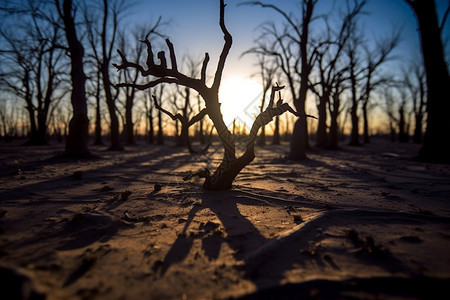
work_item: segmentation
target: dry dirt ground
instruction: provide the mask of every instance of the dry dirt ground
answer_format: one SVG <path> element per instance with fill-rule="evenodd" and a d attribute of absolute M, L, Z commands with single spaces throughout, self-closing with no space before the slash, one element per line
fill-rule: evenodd
<path fill-rule="evenodd" d="M 344 145 L 341 151 L 310 151 L 308 160 L 301 162 L 287 161 L 283 157 L 288 145 L 256 147 L 256 160 L 239 174 L 231 190 L 219 192 L 205 191 L 199 178 L 183 182 L 183 176 L 204 167 L 217 165 L 221 157 L 219 144 L 213 144 L 206 155 L 189 155 L 186 149 L 172 146 L 141 145 L 129 147 L 123 152 L 108 152 L 96 147 L 90 149 L 101 158 L 84 161 L 54 159 L 63 146 L 24 147 L 16 143 L 0 144 L 0 298 L 5 299 L 450 299 L 450 165 L 418 163 L 412 159 L 419 149 L 417 145 L 394 144 L 380 140 L 361 147 L 352 148 Z"/>

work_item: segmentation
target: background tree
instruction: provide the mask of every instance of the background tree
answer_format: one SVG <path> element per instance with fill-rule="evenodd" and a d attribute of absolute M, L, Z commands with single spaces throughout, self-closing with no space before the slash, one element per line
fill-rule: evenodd
<path fill-rule="evenodd" d="M 83 67 L 84 48 L 77 36 L 74 13 L 72 4 L 72 0 L 64 0 L 61 7 L 60 0 L 54 0 L 55 5 L 59 15 L 63 22 L 67 45 L 67 53 L 70 57 L 71 69 L 70 73 L 72 85 L 71 101 L 73 114 L 69 124 L 69 132 L 66 141 L 65 151 L 62 156 L 73 158 L 87 158 L 92 156 L 88 148 L 89 128 L 89 121 L 87 113 L 87 104 L 85 87 L 86 77 Z"/>
<path fill-rule="evenodd" d="M 122 76 L 121 81 L 130 83 L 132 84 L 123 88 L 125 97 L 125 120 L 124 124 L 125 142 L 128 145 L 135 144 L 133 110 L 137 90 L 134 86 L 137 82 L 139 75 L 138 70 L 128 69 L 121 73 Z M 160 24 L 160 17 L 155 24 L 151 26 L 147 26 L 135 27 L 130 34 L 123 31 L 119 33 L 119 44 L 122 49 L 125 49 L 125 45 L 134 43 L 135 47 L 129 47 L 127 55 L 137 62 L 140 62 L 144 55 L 145 45 L 138 41 L 146 37 L 147 39 L 151 35 L 157 35 L 156 31 Z"/>
<path fill-rule="evenodd" d="M 30 130 L 27 144 L 36 145 L 43 145 L 48 143 L 48 129 L 51 112 L 58 101 L 63 97 L 64 93 L 57 91 L 62 82 L 62 51 L 56 47 L 60 37 L 60 27 L 55 23 L 51 23 L 41 18 L 36 12 L 40 10 L 42 5 L 29 2 L 24 6 L 13 9 L 13 13 L 0 29 L 0 36 L 3 41 L 3 49 L 0 49 L 0 56 L 5 60 L 1 67 L 0 81 L 2 89 L 11 93 L 24 100 L 29 118 Z M 11 29 L 11 22 L 15 22 L 19 18 L 23 24 Z"/>
<path fill-rule="evenodd" d="M 121 17 L 126 10 L 127 6 L 124 1 L 120 0 L 109 1 L 103 0 L 102 2 L 91 5 L 88 3 L 84 8 L 84 22 L 86 23 L 88 39 L 91 53 L 96 62 L 96 66 L 101 74 L 103 90 L 109 114 L 110 124 L 110 143 L 109 150 L 123 150 L 123 146 L 120 138 L 119 119 L 117 115 L 117 107 L 116 103 L 120 91 L 116 91 L 112 82 L 111 67 L 111 61 L 113 57 L 113 50 L 117 47 L 116 43 L 120 28 Z"/>
<path fill-rule="evenodd" d="M 371 92 L 380 84 L 389 79 L 377 72 L 383 64 L 387 62 L 391 57 L 390 55 L 400 41 L 400 31 L 394 31 L 391 35 L 376 42 L 371 50 L 367 45 L 364 47 L 365 53 L 365 67 L 363 75 L 363 85 L 361 93 L 363 124 L 363 139 L 364 143 L 370 143 L 369 130 L 369 121 L 368 112 L 371 101 Z"/>
<path fill-rule="evenodd" d="M 287 13 L 276 6 L 271 4 L 265 4 L 259 1 L 254 1 L 244 2 L 247 4 L 273 9 L 286 21 L 286 25 L 280 33 L 273 23 L 262 26 L 263 30 L 262 34 L 265 38 L 258 40 L 263 41 L 250 51 L 252 51 L 270 56 L 276 59 L 277 63 L 285 77 L 297 113 L 301 116 L 306 116 L 305 106 L 307 97 L 309 77 L 313 65 L 314 53 L 309 52 L 309 43 L 310 25 L 313 20 L 313 12 L 318 0 L 303 0 L 301 3 L 301 19 L 300 23 L 296 22 L 294 16 Z M 293 129 L 290 145 L 289 159 L 298 160 L 302 160 L 307 158 L 306 151 L 309 147 L 308 134 L 308 125 L 305 117 L 301 117 L 296 120 Z"/>
<path fill-rule="evenodd" d="M 436 10 L 436 5 L 434 0 L 405 0 L 410 6 L 415 14 L 419 28 L 421 47 L 427 83 L 427 124 L 422 147 L 419 153 L 419 159 L 425 161 L 450 162 L 450 145 L 447 141 L 448 131 L 450 127 L 450 119 L 447 115 L 450 110 L 450 82 L 447 63 L 446 65 L 441 36 L 448 14 L 450 7 L 450 3 L 445 13 L 441 23 L 439 23 Z"/>
<path fill-rule="evenodd" d="M 268 59 L 266 55 L 256 52 L 255 54 L 257 58 L 257 65 L 260 71 L 256 75 L 261 80 L 262 92 L 261 98 L 260 113 L 264 110 L 267 97 L 268 97 L 268 93 L 272 86 L 277 68 L 273 60 Z M 257 141 L 257 145 L 262 146 L 266 145 L 266 136 L 265 131 L 266 127 L 262 125 Z M 243 52 L 243 55 L 249 54 L 253 53 L 253 50 Z"/>
<path fill-rule="evenodd" d="M 316 41 L 314 51 L 317 55 L 316 64 L 318 78 L 316 83 L 310 85 L 312 91 L 317 95 L 318 101 L 317 105 L 318 115 L 318 121 L 316 137 L 316 146 L 324 148 L 329 146 L 327 127 L 327 121 L 328 109 L 332 95 L 334 85 L 342 79 L 342 73 L 345 68 L 345 61 L 343 61 L 344 51 L 345 47 L 353 29 L 353 25 L 356 21 L 356 19 L 361 13 L 367 1 L 355 1 L 351 4 L 347 5 L 347 10 L 339 19 L 338 24 L 330 25 L 328 21 L 328 17 L 324 17 L 325 25 L 324 39 Z M 334 107 L 333 113 L 338 113 L 339 109 Z M 335 100 L 334 105 L 337 105 L 339 102 Z M 338 29 L 333 31 L 332 26 Z M 335 116 L 334 122 L 337 120 L 337 116 Z M 338 101 L 338 98 L 333 99 Z"/>
<path fill-rule="evenodd" d="M 10 101 L 5 101 L 4 99 L 0 103 L 0 134 L 5 142 L 11 142 L 18 134 L 18 122 L 19 118 L 16 117 L 17 111 L 14 106 L 12 106 Z"/>
<path fill-rule="evenodd" d="M 362 145 L 359 139 L 359 106 L 362 100 L 362 96 L 358 89 L 364 69 L 362 66 L 362 59 L 363 59 L 359 50 L 359 45 L 364 42 L 362 34 L 357 28 L 356 23 L 352 23 L 352 28 L 351 35 L 345 51 L 349 61 L 348 66 L 348 76 L 350 95 L 349 94 L 350 108 L 350 112 L 351 128 L 349 145 L 354 146 Z"/>
<path fill-rule="evenodd" d="M 413 142 L 418 144 L 422 142 L 423 128 L 423 123 L 425 115 L 426 101 L 426 87 L 425 74 L 422 66 L 416 62 L 414 62 L 409 69 L 404 71 L 403 76 L 403 82 L 406 86 L 409 92 L 410 97 L 412 102 L 412 111 L 414 118 L 414 125 Z"/>
<path fill-rule="evenodd" d="M 394 95 L 392 89 L 392 87 L 386 86 L 383 90 L 381 94 L 382 97 L 384 101 L 384 110 L 386 113 L 388 117 L 389 130 L 389 134 L 391 142 L 395 142 L 397 138 L 396 130 L 396 126 L 394 125 L 398 122 L 394 111 L 395 103 Z"/>
<path fill-rule="evenodd" d="M 147 141 L 150 145 L 154 143 L 154 125 L 153 118 L 154 118 L 153 114 L 154 108 L 152 96 L 151 91 L 151 89 L 146 90 L 148 91 L 144 91 L 144 97 L 140 99 L 143 103 L 146 119 L 146 127 Z"/>

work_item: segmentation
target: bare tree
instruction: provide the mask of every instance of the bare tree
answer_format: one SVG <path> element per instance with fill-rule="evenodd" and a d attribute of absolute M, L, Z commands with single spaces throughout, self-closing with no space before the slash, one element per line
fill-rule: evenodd
<path fill-rule="evenodd" d="M 173 100 L 172 104 L 175 104 L 175 108 L 178 110 L 181 110 L 181 113 L 172 114 L 172 113 L 165 109 L 160 105 L 154 96 L 154 106 L 160 111 L 169 116 L 172 120 L 180 122 L 181 126 L 180 132 L 178 132 L 178 128 L 176 126 L 176 146 L 186 146 L 191 154 L 198 152 L 194 150 L 189 139 L 189 128 L 194 124 L 200 121 L 206 114 L 206 110 L 202 110 L 202 113 L 195 115 L 191 120 L 188 113 L 190 98 L 190 88 L 185 86 L 185 93 L 181 95 L 183 95 L 183 107 L 176 106 L 177 99 L 176 94 Z"/>
<path fill-rule="evenodd" d="M 154 133 L 153 112 L 153 107 L 154 107 L 152 99 L 151 91 L 150 89 L 146 91 L 145 90 L 144 97 L 140 99 L 142 99 L 144 107 L 146 118 L 146 127 L 147 141 L 150 145 L 154 143 Z"/>
<path fill-rule="evenodd" d="M 162 112 L 159 108 L 157 111 L 157 121 L 158 125 L 157 138 L 156 142 L 159 146 L 160 145 L 164 144 L 164 135 L 162 123 Z M 164 92 L 164 84 L 159 84 L 157 87 L 155 94 L 157 95 L 157 99 L 160 99 L 160 107 L 161 105 Z"/>
<path fill-rule="evenodd" d="M 427 125 L 424 137 L 424 141 L 419 153 L 419 158 L 425 161 L 450 162 L 450 145 L 447 141 L 448 131 L 450 127 L 450 119 L 447 115 L 450 110 L 450 80 L 447 65 L 445 59 L 441 35 L 450 9 L 450 3 L 440 24 L 439 23 L 434 0 L 405 0 L 410 6 L 415 13 L 419 28 L 422 53 L 427 82 Z"/>
<path fill-rule="evenodd" d="M 102 97 L 101 88 L 101 73 L 97 70 L 94 75 L 95 77 L 95 81 L 91 79 L 90 83 L 91 82 L 93 82 L 94 87 L 95 91 L 91 94 L 95 99 L 95 119 L 94 140 L 94 145 L 104 145 L 102 135 L 102 131 L 101 118 L 102 120 L 101 113 L 101 101 Z"/>
<path fill-rule="evenodd" d="M 122 63 L 116 66 L 119 71 L 125 68 L 137 68 L 143 77 L 151 75 L 157 78 L 143 85 L 136 85 L 140 89 L 147 89 L 162 83 L 173 83 L 187 87 L 196 91 L 201 95 L 205 102 L 206 107 L 196 115 L 191 118 L 191 121 L 202 118 L 207 113 L 219 135 L 220 140 L 224 149 L 224 155 L 222 161 L 212 175 L 208 169 L 204 169 L 194 173 L 191 177 L 195 175 L 205 178 L 204 187 L 205 189 L 221 190 L 230 188 L 234 179 L 240 171 L 254 159 L 254 145 L 258 131 L 262 125 L 271 121 L 273 117 L 288 111 L 298 115 L 287 103 L 282 103 L 281 98 L 278 102 L 276 106 L 274 102 L 275 93 L 283 88 L 278 86 L 272 87 L 272 94 L 267 108 L 257 116 L 250 131 L 250 135 L 247 144 L 246 151 L 240 157 L 236 158 L 235 143 L 235 138 L 228 129 L 222 117 L 220 107 L 218 94 L 226 59 L 232 44 L 232 37 L 225 25 L 225 21 L 224 17 L 225 7 L 224 1 L 220 0 L 220 17 L 219 21 L 220 27 L 224 35 L 224 43 L 217 67 L 211 87 L 206 86 L 206 71 L 209 60 L 209 54 L 205 54 L 201 70 L 200 78 L 193 78 L 179 72 L 174 47 L 170 40 L 166 38 L 166 43 L 168 47 L 171 66 L 169 69 L 164 50 L 158 53 L 160 64 L 155 64 L 152 47 L 148 39 L 143 41 L 147 46 L 147 55 L 146 67 L 136 63 L 128 61 L 123 53 L 119 49 L 119 53 L 122 58 Z M 129 85 L 126 83 L 120 83 L 118 87 Z"/>
<path fill-rule="evenodd" d="M 381 40 L 376 43 L 373 49 L 369 49 L 365 46 L 366 62 L 363 80 L 364 84 L 362 94 L 361 92 L 362 104 L 363 126 L 363 139 L 364 143 L 370 143 L 368 110 L 371 98 L 371 92 L 380 84 L 387 80 L 386 78 L 377 74 L 378 69 L 386 62 L 391 59 L 390 55 L 400 41 L 400 31 L 393 31 L 392 35 Z"/>
<path fill-rule="evenodd" d="M 335 76 L 332 87 L 329 107 L 330 121 L 329 135 L 327 148 L 332 149 L 338 149 L 339 139 L 339 125 L 338 121 L 339 117 L 344 110 L 341 106 L 341 95 L 347 87 L 343 84 L 346 80 L 344 73 L 345 69 L 342 69 L 340 73 L 339 71 Z"/>
<path fill-rule="evenodd" d="M 359 84 L 362 79 L 362 73 L 364 72 L 364 68 L 362 66 L 362 59 L 361 54 L 359 50 L 359 46 L 363 41 L 362 34 L 357 29 L 356 25 L 352 23 L 352 34 L 349 39 L 346 49 L 346 54 L 349 60 L 348 67 L 348 74 L 350 94 L 350 111 L 351 129 L 349 145 L 353 146 L 357 146 L 361 145 L 359 138 L 359 105 L 362 99 L 362 96 L 358 89 Z"/>
<path fill-rule="evenodd" d="M 169 94 L 172 99 L 171 103 L 175 111 L 174 114 L 162 107 L 155 98 L 154 101 L 155 107 L 160 111 L 167 115 L 176 122 L 175 125 L 176 145 L 179 146 L 187 147 L 190 153 L 198 153 L 192 146 L 189 135 L 189 128 L 198 122 L 203 132 L 203 117 L 206 112 L 204 109 L 201 118 L 190 120 L 191 117 L 194 112 L 192 103 L 191 102 L 191 90 L 188 86 L 181 90 L 178 86 Z M 195 79 L 199 74 L 198 70 L 201 65 L 189 56 L 186 61 L 186 67 L 188 76 Z M 203 110 L 199 108 L 202 106 L 198 104 L 199 112 Z M 178 129 L 178 124 L 181 124 L 181 130 Z"/>
<path fill-rule="evenodd" d="M 116 113 L 117 109 L 116 101 L 118 97 L 119 91 L 115 91 L 113 84 L 111 82 L 112 77 L 110 72 L 111 64 L 111 60 L 113 56 L 113 50 L 116 46 L 116 41 L 118 34 L 121 14 L 125 11 L 126 6 L 123 0 L 116 0 L 112 1 L 104 0 L 97 7 L 93 7 L 86 5 L 84 8 L 84 18 L 87 28 L 87 34 L 91 52 L 96 62 L 96 66 L 101 74 L 103 90 L 106 101 L 110 119 L 110 145 L 109 150 L 123 150 L 123 146 L 121 142 L 119 131 L 119 120 Z"/>
<path fill-rule="evenodd" d="M 385 87 L 387 88 L 384 88 L 381 94 L 384 99 L 384 108 L 386 113 L 388 117 L 389 128 L 390 132 L 390 138 L 391 142 L 395 142 L 396 140 L 396 131 L 395 124 L 398 122 L 396 116 L 395 117 L 394 106 L 395 102 L 393 93 L 391 88 L 389 87 Z"/>
<path fill-rule="evenodd" d="M 407 91 L 406 87 L 402 84 L 396 87 L 399 95 L 400 100 L 399 98 L 398 113 L 397 111 L 398 117 L 397 121 L 398 133 L 398 141 L 404 143 L 408 142 L 409 140 L 409 117 L 407 104 L 408 102 L 407 95 Z"/>
<path fill-rule="evenodd" d="M 0 50 L 0 55 L 4 58 L 4 63 L 1 68 L 0 82 L 4 85 L 4 89 L 24 100 L 29 117 L 30 129 L 28 144 L 37 145 L 47 144 L 48 126 L 52 107 L 65 95 L 57 92 L 62 83 L 61 74 L 63 52 L 55 47 L 60 37 L 60 29 L 58 25 L 39 18 L 35 11 L 39 9 L 31 2 L 24 6 L 20 14 L 12 16 L 21 17 L 24 26 L 15 27 L 13 32 L 9 29 L 0 29 L 0 35 L 4 42 L 4 48 Z"/>
<path fill-rule="evenodd" d="M 73 158 L 87 158 L 92 156 L 88 148 L 89 128 L 89 121 L 87 113 L 87 104 L 85 87 L 86 77 L 83 67 L 84 48 L 77 36 L 72 3 L 72 0 L 64 0 L 61 7 L 60 0 L 54 0 L 58 13 L 64 24 L 64 30 L 67 42 L 67 53 L 70 57 L 71 67 L 71 77 L 72 85 L 71 102 L 73 111 L 73 115 L 69 124 L 69 133 L 66 139 L 65 151 L 62 156 Z"/>
<path fill-rule="evenodd" d="M 0 136 L 2 136 L 4 141 L 8 142 L 12 141 L 14 137 L 18 134 L 18 119 L 15 115 L 17 114 L 15 107 L 11 105 L 11 101 L 7 101 L 4 99 L 0 103 Z"/>
<path fill-rule="evenodd" d="M 319 116 L 316 138 L 316 146 L 321 147 L 329 147 L 327 128 L 327 109 L 329 106 L 333 90 L 335 84 L 339 85 L 339 83 L 342 79 L 342 74 L 346 67 L 343 58 L 344 50 L 351 35 L 357 17 L 361 14 L 366 1 L 354 1 L 352 6 L 349 4 L 346 11 L 341 18 L 340 23 L 333 26 L 337 28 L 336 32 L 328 22 L 328 20 L 325 16 L 325 37 L 322 41 L 318 41 L 313 51 L 317 54 L 316 64 L 318 71 L 318 78 L 317 83 L 310 85 L 312 91 L 317 95 L 318 100 L 317 107 Z M 334 107 L 333 113 L 338 113 L 339 109 Z M 338 105 L 338 101 L 334 101 L 334 105 Z M 340 98 L 334 98 L 334 100 L 338 100 Z M 336 115 L 334 120 L 337 121 Z"/>
<path fill-rule="evenodd" d="M 262 92 L 260 109 L 260 113 L 264 111 L 265 106 L 265 102 L 272 85 L 274 81 L 274 78 L 277 68 L 276 64 L 271 60 L 269 60 L 267 56 L 260 53 L 256 52 L 257 60 L 258 58 L 258 63 L 259 71 L 257 75 L 260 77 L 262 85 Z M 265 126 L 261 126 L 261 131 L 258 137 L 257 141 L 257 145 L 261 146 L 265 145 L 266 141 Z M 249 54 L 253 53 L 253 50 L 243 52 L 243 55 Z"/>
<path fill-rule="evenodd" d="M 135 143 L 134 134 L 134 128 L 133 111 L 135 98 L 137 90 L 135 86 L 139 77 L 139 73 L 137 69 L 127 69 L 120 74 L 124 76 L 121 80 L 132 84 L 123 88 L 125 96 L 125 120 L 124 124 L 125 142 L 127 145 L 131 145 Z M 159 18 L 155 24 L 150 27 L 149 26 L 137 27 L 132 32 L 131 37 L 134 38 L 134 42 L 139 41 L 140 38 L 144 37 L 148 37 L 153 34 L 157 34 L 156 31 L 160 23 L 161 18 Z M 145 46 L 143 43 L 137 42 L 135 47 L 130 47 L 131 52 L 126 55 L 134 58 L 134 60 L 140 62 L 144 54 Z M 130 39 L 127 39 L 128 34 L 124 32 L 120 32 L 119 37 L 119 44 L 122 49 L 124 49 L 126 44 L 131 43 Z"/>
<path fill-rule="evenodd" d="M 423 127 L 423 123 L 425 115 L 426 99 L 426 87 L 425 74 L 422 66 L 414 62 L 412 66 L 409 70 L 405 70 L 403 75 L 404 77 L 404 83 L 407 87 L 409 91 L 411 99 L 415 126 L 414 124 L 413 142 L 418 144 L 422 142 Z"/>
<path fill-rule="evenodd" d="M 309 43 L 309 27 L 313 19 L 313 12 L 318 0 L 301 0 L 301 22 L 299 25 L 293 16 L 285 12 L 276 6 L 271 4 L 266 4 L 259 1 L 251 1 L 243 3 L 272 9 L 282 16 L 286 22 L 286 26 L 282 32 L 278 32 L 274 24 L 269 24 L 263 27 L 264 31 L 263 34 L 267 37 L 272 36 L 273 42 L 269 45 L 261 43 L 250 51 L 271 56 L 275 58 L 282 72 L 286 78 L 293 102 L 296 110 L 300 116 L 305 116 L 305 110 L 306 98 L 309 88 L 308 84 L 310 75 L 313 65 L 315 54 L 308 51 Z M 298 160 L 302 160 L 307 158 L 306 151 L 309 147 L 307 122 L 305 117 L 300 117 L 294 124 L 293 132 L 291 137 L 289 159 Z M 260 39 L 262 42 L 268 39 Z"/>

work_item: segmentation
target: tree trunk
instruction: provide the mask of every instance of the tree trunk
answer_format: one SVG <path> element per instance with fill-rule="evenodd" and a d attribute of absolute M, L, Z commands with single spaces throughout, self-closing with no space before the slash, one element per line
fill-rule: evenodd
<path fill-rule="evenodd" d="M 272 144 L 273 145 L 279 145 L 280 143 L 280 137 L 279 120 L 279 116 L 276 116 L 275 119 L 275 126 L 273 135 Z M 263 130 L 265 126 L 263 126 L 262 128 Z"/>
<path fill-rule="evenodd" d="M 115 101 L 112 94 L 111 90 L 112 88 L 109 77 L 109 61 L 107 60 L 102 64 L 101 68 L 104 88 L 106 101 L 110 118 L 110 145 L 109 150 L 117 150 L 119 151 L 124 149 L 121 143 L 120 137 L 119 122 L 116 112 L 116 108 Z"/>
<path fill-rule="evenodd" d="M 416 115 L 415 113 L 415 125 L 413 137 L 413 142 L 417 144 L 420 144 L 422 141 L 422 126 L 423 116 L 421 113 L 417 113 Z"/>
<path fill-rule="evenodd" d="M 406 127 L 405 114 L 404 109 L 405 103 L 402 103 L 402 104 L 399 109 L 399 120 L 398 125 L 399 129 L 398 138 L 399 142 L 404 143 L 408 142 L 409 138 L 408 131 L 407 133 Z"/>
<path fill-rule="evenodd" d="M 94 141 L 94 145 L 103 145 L 102 137 L 101 118 L 101 110 L 100 83 L 100 73 L 98 70 L 97 74 L 97 78 L 96 97 L 96 108 L 95 106 L 96 114 L 95 124 Z"/>
<path fill-rule="evenodd" d="M 26 109 L 29 117 L 30 123 L 29 139 L 27 143 L 27 144 L 31 145 L 35 145 L 37 142 L 37 128 L 34 111 L 34 108 L 31 102 L 31 100 L 30 99 L 27 103 Z"/>
<path fill-rule="evenodd" d="M 72 0 L 64 0 L 63 5 L 63 14 L 62 14 L 68 47 L 70 55 L 71 69 L 70 73 L 71 75 L 72 87 L 71 102 L 73 110 L 73 115 L 69 123 L 69 133 L 66 139 L 65 151 L 62 156 L 73 158 L 90 158 L 91 154 L 88 148 L 88 138 L 89 120 L 87 114 L 87 104 L 85 92 L 85 85 L 86 77 L 83 68 L 83 63 L 84 49 L 76 35 L 76 30 L 74 20 L 72 14 Z"/>
<path fill-rule="evenodd" d="M 331 149 L 338 149 L 339 136 L 339 132 L 338 119 L 340 103 L 339 94 L 338 95 L 337 93 L 333 95 L 333 108 L 330 112 L 330 124 L 329 137 L 329 141 L 328 148 Z"/>
<path fill-rule="evenodd" d="M 38 131 L 37 132 L 37 144 L 40 145 L 44 145 L 48 144 L 47 133 L 47 112 L 42 110 L 38 109 L 37 114 Z"/>
<path fill-rule="evenodd" d="M 151 107 L 148 114 L 149 129 L 148 136 L 148 142 L 149 144 L 153 144 L 154 142 L 154 132 L 153 115 L 153 107 Z"/>
<path fill-rule="evenodd" d="M 288 158 L 294 160 L 303 160 L 307 159 L 306 152 L 307 143 L 304 141 L 307 141 L 306 122 L 306 118 L 301 117 L 295 121 L 291 138 L 290 145 L 290 153 Z"/>
<path fill-rule="evenodd" d="M 316 1 L 308 0 L 304 2 L 305 6 L 305 10 L 303 13 L 303 23 L 300 42 L 301 76 L 300 74 L 300 86 L 298 98 L 294 100 L 294 104 L 297 111 L 300 115 L 306 115 L 305 107 L 308 88 L 309 75 L 311 71 L 311 67 L 309 64 L 308 50 L 309 36 L 309 26 L 312 18 L 315 2 Z M 307 159 L 306 151 L 309 147 L 307 121 L 305 117 L 301 117 L 295 122 L 290 145 L 290 152 L 287 158 L 294 160 L 302 160 Z"/>
<path fill-rule="evenodd" d="M 287 159 L 296 160 L 303 160 L 307 159 L 306 151 L 309 146 L 308 137 L 307 121 L 305 117 L 300 117 L 294 124 L 290 145 L 290 152 Z M 297 112 L 301 115 L 305 115 L 305 104 L 307 92 L 308 88 L 306 83 L 301 85 L 300 89 L 299 98 L 294 102 Z"/>
<path fill-rule="evenodd" d="M 415 13 L 419 27 L 422 53 L 426 72 L 428 97 L 427 106 L 427 111 L 428 115 L 426 128 L 423 145 L 419 152 L 419 159 L 425 161 L 445 162 L 450 163 L 450 145 L 448 142 L 448 130 L 450 127 L 450 119 L 448 116 L 450 109 L 450 81 L 441 38 L 441 31 L 438 24 L 435 1 L 429 0 L 417 0 L 409 2 Z"/>
<path fill-rule="evenodd" d="M 351 117 L 351 126 L 352 124 L 349 145 L 353 146 L 357 146 L 361 145 L 359 139 L 359 128 L 358 107 L 358 102 L 356 92 L 356 79 L 354 74 L 353 73 L 353 69 L 352 67 L 350 71 L 351 73 L 350 77 L 351 83 L 351 97 L 352 105 L 350 113 Z"/>
<path fill-rule="evenodd" d="M 324 148 L 328 145 L 327 134 L 327 104 L 329 100 L 329 94 L 326 90 L 320 98 L 319 96 L 319 103 L 317 107 L 318 109 L 318 124 L 316 138 L 316 146 L 320 148 Z"/>
<path fill-rule="evenodd" d="M 162 113 L 159 109 L 158 111 L 158 125 L 157 140 L 157 144 L 160 145 L 164 144 L 164 137 L 162 127 Z"/>
<path fill-rule="evenodd" d="M 368 118 L 367 106 L 368 102 L 367 99 L 366 99 L 363 104 L 362 108 L 363 120 L 363 143 L 366 144 L 370 143 L 369 131 Z"/>
<path fill-rule="evenodd" d="M 126 97 L 125 112 L 125 128 L 126 132 L 125 133 L 126 139 L 126 143 L 127 145 L 131 145 L 135 144 L 134 133 L 133 115 L 132 112 L 134 96 L 127 95 Z"/>
<path fill-rule="evenodd" d="M 102 136 L 101 121 L 100 102 L 100 98 L 98 95 L 96 98 L 96 111 L 95 128 L 95 132 L 94 145 L 103 145 Z"/>

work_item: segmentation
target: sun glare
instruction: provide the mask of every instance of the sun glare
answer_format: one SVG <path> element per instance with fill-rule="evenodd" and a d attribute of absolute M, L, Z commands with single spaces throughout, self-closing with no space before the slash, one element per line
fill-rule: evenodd
<path fill-rule="evenodd" d="M 223 78 L 225 79 L 221 83 L 219 94 L 219 100 L 221 104 L 221 110 L 226 125 L 231 128 L 235 119 L 236 125 L 241 127 L 245 125 L 247 130 L 249 130 L 257 114 L 258 114 L 261 103 L 262 87 L 257 81 L 248 78 L 234 77 Z"/>

